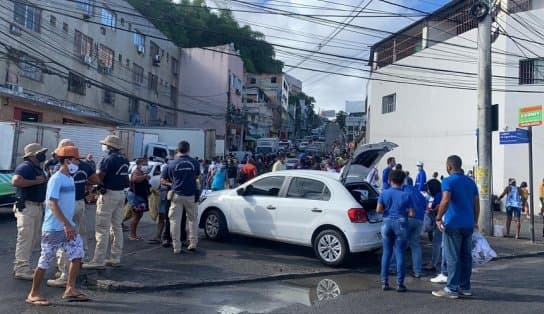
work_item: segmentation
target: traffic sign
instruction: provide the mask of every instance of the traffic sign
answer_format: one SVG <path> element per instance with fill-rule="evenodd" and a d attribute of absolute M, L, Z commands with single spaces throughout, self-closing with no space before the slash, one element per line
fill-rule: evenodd
<path fill-rule="evenodd" d="M 520 108 L 518 112 L 518 127 L 525 127 L 542 125 L 542 107 L 540 104 L 539 106 L 535 106 Z"/>
<path fill-rule="evenodd" d="M 510 131 L 500 132 L 499 135 L 500 144 L 524 144 L 529 143 L 529 138 L 527 130 L 522 129 L 518 129 L 514 131 Z"/>

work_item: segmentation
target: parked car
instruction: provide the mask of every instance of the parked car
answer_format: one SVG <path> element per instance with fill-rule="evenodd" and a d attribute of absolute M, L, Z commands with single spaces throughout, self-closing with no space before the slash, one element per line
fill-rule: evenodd
<path fill-rule="evenodd" d="M 232 233 L 289 243 L 312 247 L 322 263 L 334 267 L 342 264 L 350 253 L 374 250 L 382 246 L 380 229 L 382 218 L 376 211 L 378 193 L 371 185 L 364 181 L 366 175 L 379 161 L 383 156 L 398 145 L 386 142 L 376 144 L 364 145 L 355 152 L 354 157 L 343 169 L 342 174 L 309 170 L 294 170 L 266 173 L 247 182 L 235 189 L 213 192 L 202 198 L 199 207 L 199 226 L 204 229 L 206 237 L 213 240 L 220 240 Z"/>
<path fill-rule="evenodd" d="M 286 158 L 285 162 L 287 169 L 296 169 L 296 167 L 298 163 L 298 159 L 296 158 Z"/>
<path fill-rule="evenodd" d="M 301 151 L 305 151 L 309 143 L 306 141 L 302 141 L 304 142 L 300 142 L 298 146 L 298 150 Z"/>

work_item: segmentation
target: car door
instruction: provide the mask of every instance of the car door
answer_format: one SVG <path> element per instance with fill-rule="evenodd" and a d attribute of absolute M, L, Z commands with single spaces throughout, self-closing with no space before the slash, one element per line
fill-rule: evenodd
<path fill-rule="evenodd" d="M 286 241 L 301 243 L 306 243 L 310 240 L 309 237 L 314 221 L 324 215 L 329 208 L 329 201 L 331 197 L 330 189 L 322 182 L 316 179 L 300 177 L 292 177 L 290 181 L 284 196 L 278 199 L 278 207 L 276 215 L 276 227 L 280 238 Z"/>
<path fill-rule="evenodd" d="M 234 232 L 268 238 L 276 238 L 277 231 L 274 225 L 276 215 L 278 195 L 283 185 L 285 178 L 284 176 L 266 176 L 266 177 L 258 179 L 242 187 L 244 190 L 243 195 L 238 195 L 232 203 L 230 214 L 232 229 Z"/>

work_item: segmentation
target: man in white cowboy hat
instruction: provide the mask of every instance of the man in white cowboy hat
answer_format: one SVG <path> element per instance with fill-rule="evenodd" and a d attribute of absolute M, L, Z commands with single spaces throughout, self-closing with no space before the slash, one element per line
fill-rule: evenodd
<path fill-rule="evenodd" d="M 82 159 L 83 160 L 79 160 L 78 169 L 74 174 L 72 174 L 75 186 L 75 210 L 73 216 L 73 220 L 77 227 L 77 231 L 83 242 L 84 253 L 88 255 L 87 225 L 86 212 L 85 195 L 87 183 L 94 185 L 98 183 L 98 177 L 95 171 L 94 167 L 90 166 L 87 161 Z M 47 280 L 47 285 L 54 287 L 66 287 L 67 284 L 70 262 L 68 255 L 64 250 L 60 249 L 57 253 L 57 263 L 60 275 L 58 278 Z M 68 139 L 61 139 L 55 152 L 58 156 L 58 152 L 62 147 L 75 146 L 72 140 Z M 62 165 L 59 161 L 54 169 L 53 173 L 57 172 Z"/>
<path fill-rule="evenodd" d="M 95 230 L 96 244 L 94 255 L 91 262 L 82 266 L 86 269 L 103 269 L 107 266 L 115 267 L 120 265 L 123 246 L 123 234 L 121 225 L 123 218 L 123 210 L 125 199 L 124 189 L 128 187 L 129 183 L 128 171 L 129 167 L 129 161 L 121 154 L 122 144 L 120 138 L 115 135 L 108 135 L 105 139 L 101 141 L 102 149 L 107 155 L 100 163 L 97 169 L 98 178 L 101 182 L 99 190 L 100 195 L 97 202 L 96 219 Z M 110 228 L 112 237 L 110 255 L 107 259 L 107 250 L 110 243 Z"/>
<path fill-rule="evenodd" d="M 14 175 L 12 179 L 12 185 L 17 188 L 17 201 L 14 207 L 14 213 L 17 220 L 17 238 L 15 254 L 14 278 L 24 280 L 32 280 L 33 274 L 29 261 L 34 247 L 40 238 L 41 219 L 43 214 L 43 204 L 46 194 L 46 179 L 45 174 L 40 165 L 45 161 L 47 148 L 43 148 L 39 143 L 33 143 L 25 146 L 24 151 L 23 162 L 16 167 Z"/>

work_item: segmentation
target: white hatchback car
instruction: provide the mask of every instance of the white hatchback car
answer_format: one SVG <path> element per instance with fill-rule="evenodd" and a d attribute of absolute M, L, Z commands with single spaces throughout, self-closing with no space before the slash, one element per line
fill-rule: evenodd
<path fill-rule="evenodd" d="M 364 145 L 355 152 L 354 157 L 343 169 L 342 174 L 308 170 L 294 170 L 266 173 L 247 182 L 235 189 L 213 192 L 202 198 L 199 207 L 199 225 L 209 239 L 218 240 L 232 233 L 313 247 L 316 255 L 325 265 L 336 266 L 342 264 L 350 253 L 362 252 L 380 248 L 382 244 L 380 230 L 382 218 L 376 211 L 378 193 L 371 185 L 364 181 L 369 170 L 376 165 L 383 156 L 398 145 L 388 142 Z"/>

